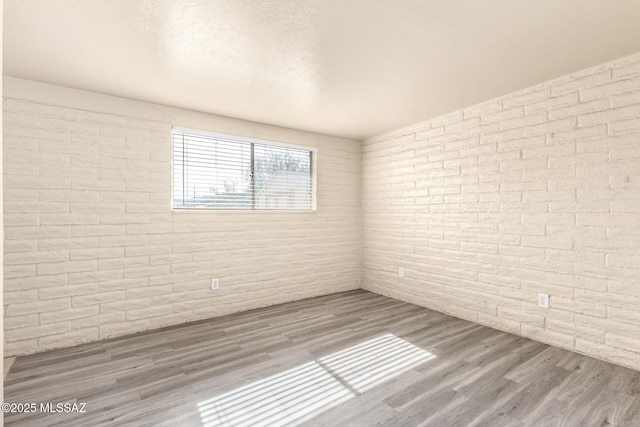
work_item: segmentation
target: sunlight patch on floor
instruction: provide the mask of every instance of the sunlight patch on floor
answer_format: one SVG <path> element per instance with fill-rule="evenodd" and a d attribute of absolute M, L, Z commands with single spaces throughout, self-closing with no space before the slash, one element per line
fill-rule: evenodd
<path fill-rule="evenodd" d="M 387 334 L 361 344 L 319 359 L 319 360 L 331 373 L 350 385 L 357 393 L 362 393 L 374 387 L 435 357 L 434 355 L 406 341 L 391 334 Z"/>
<path fill-rule="evenodd" d="M 290 426 L 304 421 L 403 373 L 435 357 L 434 355 L 391 334 L 386 334 L 272 376 L 198 403 L 203 427 L 224 426 Z"/>

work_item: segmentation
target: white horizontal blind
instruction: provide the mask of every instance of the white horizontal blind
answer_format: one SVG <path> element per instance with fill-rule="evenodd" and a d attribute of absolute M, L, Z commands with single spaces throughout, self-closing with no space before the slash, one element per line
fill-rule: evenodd
<path fill-rule="evenodd" d="M 312 150 L 265 141 L 201 132 L 178 128 L 174 128 L 173 137 L 173 208 L 243 209 L 278 209 L 309 210 L 313 209 Z"/>

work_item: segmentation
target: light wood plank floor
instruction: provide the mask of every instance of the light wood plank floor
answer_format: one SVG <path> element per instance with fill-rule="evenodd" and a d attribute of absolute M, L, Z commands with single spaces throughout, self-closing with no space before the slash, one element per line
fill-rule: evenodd
<path fill-rule="evenodd" d="M 214 319 L 86 345 L 17 358 L 5 382 L 5 402 L 86 402 L 86 413 L 26 414 L 5 414 L 6 425 L 43 426 L 75 426 L 120 425 L 145 426 L 287 425 L 322 426 L 576 426 L 640 426 L 640 373 L 365 291 L 360 290 L 294 302 Z"/>

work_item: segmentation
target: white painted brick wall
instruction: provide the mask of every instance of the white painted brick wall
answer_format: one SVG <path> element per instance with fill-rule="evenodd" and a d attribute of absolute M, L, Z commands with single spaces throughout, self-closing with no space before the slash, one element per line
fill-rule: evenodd
<path fill-rule="evenodd" d="M 548 343 L 640 369 L 640 235 L 640 55 L 634 55 L 368 140 L 363 143 L 363 288 Z M 551 308 L 547 311 L 536 306 L 537 292 L 551 293 Z M 405 267 L 405 278 L 398 277 L 399 266 Z"/>
<path fill-rule="evenodd" d="M 5 355 L 27 354 L 240 311 L 360 287 L 360 142 L 264 126 L 173 109 L 10 79 L 4 102 L 5 228 Z M 206 130 L 277 139 L 280 134 L 286 142 L 318 147 L 317 211 L 312 213 L 181 211 L 171 210 L 171 124 L 198 127 L 196 122 L 208 125 Z M 209 290 L 211 277 L 220 277 L 220 290 L 215 293 Z M 55 93 L 48 100 L 39 91 Z M 81 107 L 82 101 L 97 107 Z M 174 124 L 171 115 L 181 118 Z"/>

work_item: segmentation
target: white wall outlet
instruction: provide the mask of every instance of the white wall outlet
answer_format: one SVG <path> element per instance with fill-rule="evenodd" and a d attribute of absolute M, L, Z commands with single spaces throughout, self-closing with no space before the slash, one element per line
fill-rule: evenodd
<path fill-rule="evenodd" d="M 211 290 L 218 290 L 219 288 L 219 279 L 217 278 L 212 278 L 211 281 Z"/>
<path fill-rule="evenodd" d="M 399 267 L 398 273 L 399 275 L 399 277 L 403 278 L 405 272 L 403 267 Z"/>
<path fill-rule="evenodd" d="M 545 293 L 538 293 L 538 307 L 544 308 L 548 309 L 550 306 L 550 295 Z"/>

